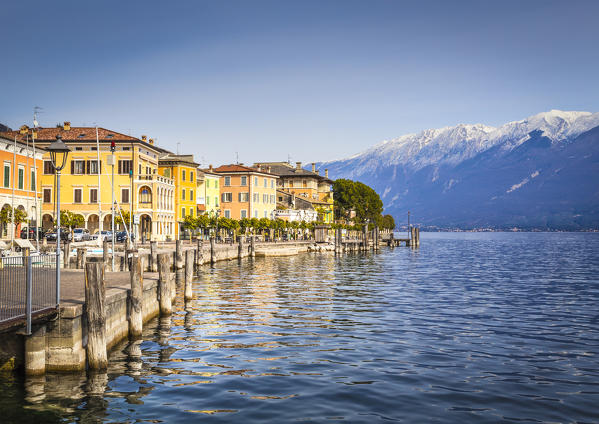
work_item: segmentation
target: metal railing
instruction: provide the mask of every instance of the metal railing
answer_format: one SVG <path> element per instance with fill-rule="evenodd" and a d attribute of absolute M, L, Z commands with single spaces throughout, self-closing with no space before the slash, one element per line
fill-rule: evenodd
<path fill-rule="evenodd" d="M 56 255 L 35 255 L 33 256 L 14 256 L 0 258 L 0 325 L 26 323 L 27 334 L 31 334 L 31 324 L 32 316 L 55 309 L 59 303 L 56 276 Z"/>

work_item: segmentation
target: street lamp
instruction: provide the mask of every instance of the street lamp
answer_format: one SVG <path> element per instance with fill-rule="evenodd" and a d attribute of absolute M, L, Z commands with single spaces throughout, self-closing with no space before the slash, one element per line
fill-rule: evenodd
<path fill-rule="evenodd" d="M 46 149 L 50 154 L 51 161 L 53 166 L 56 171 L 56 199 L 57 221 L 57 237 L 56 260 L 56 274 L 57 296 L 57 304 L 60 304 L 60 250 L 61 234 L 60 211 L 60 172 L 66 164 L 68 155 L 71 150 L 62 140 L 62 136 L 58 135 L 56 137 L 56 141 L 52 142 L 48 148 Z"/>

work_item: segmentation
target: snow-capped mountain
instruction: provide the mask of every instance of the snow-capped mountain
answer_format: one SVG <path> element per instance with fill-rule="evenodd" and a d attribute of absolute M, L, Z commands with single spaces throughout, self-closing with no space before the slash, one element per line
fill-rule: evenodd
<path fill-rule="evenodd" d="M 349 178 L 362 181 L 376 189 L 385 203 L 386 212 L 398 215 L 410 210 L 421 218 L 422 223 L 441 226 L 523 226 L 583 228 L 575 222 L 588 224 L 589 212 L 576 211 L 578 206 L 591 203 L 597 206 L 594 226 L 599 227 L 599 182 L 599 133 L 592 130 L 599 127 L 599 113 L 551 110 L 519 121 L 509 122 L 497 128 L 480 124 L 461 124 L 456 126 L 428 130 L 384 141 L 361 153 L 342 160 L 321 163 L 319 168 L 328 168 L 332 178 Z M 547 199 L 538 199 L 531 191 L 548 185 L 555 186 L 556 193 L 547 193 Z M 564 177 L 563 171 L 576 162 L 576 181 Z M 538 218 L 539 212 L 531 213 L 544 205 L 552 212 L 543 219 Z M 572 192 L 578 192 L 580 198 L 567 202 L 558 199 L 569 198 Z M 517 200 L 525 192 L 530 202 Z M 510 212 L 516 204 L 520 204 L 520 210 Z M 588 192 L 580 192 L 580 187 L 586 187 Z M 578 149 L 583 141 L 586 149 Z M 563 204 L 562 209 L 556 208 L 556 204 Z M 558 221 L 550 217 L 559 216 Z M 578 179 L 585 181 L 582 185 Z"/>

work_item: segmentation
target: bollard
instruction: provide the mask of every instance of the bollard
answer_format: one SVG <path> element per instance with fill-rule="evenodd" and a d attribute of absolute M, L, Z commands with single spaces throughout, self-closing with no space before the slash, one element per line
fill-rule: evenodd
<path fill-rule="evenodd" d="M 107 366 L 106 332 L 105 298 L 105 291 L 104 272 L 102 264 L 95 262 L 87 262 L 85 268 L 85 314 L 87 322 L 87 329 L 88 339 L 86 348 L 88 365 L 90 369 L 105 369 Z"/>
<path fill-rule="evenodd" d="M 184 300 L 189 300 L 193 298 L 192 289 L 193 271 L 195 251 L 191 250 L 187 250 L 185 257 L 185 273 L 184 286 L 185 284 L 184 293 Z"/>
<path fill-rule="evenodd" d="M 243 255 L 243 238 L 240 234 L 239 238 L 238 247 L 238 259 L 242 259 Z"/>
<path fill-rule="evenodd" d="M 130 274 L 131 291 L 130 294 L 129 323 L 129 336 L 134 339 L 141 338 L 143 327 L 142 307 L 143 301 L 142 278 L 142 268 L 141 259 L 137 253 L 134 253 L 131 259 Z"/>
<path fill-rule="evenodd" d="M 176 240 L 175 261 L 175 269 L 182 269 L 184 265 L 184 253 L 181 246 L 182 242 L 181 240 Z"/>
<path fill-rule="evenodd" d="M 215 239 L 216 238 L 212 237 L 210 239 L 210 260 L 211 264 L 214 264 L 215 262 Z"/>
<path fill-rule="evenodd" d="M 158 263 L 159 281 L 158 279 L 159 306 L 161 315 L 170 315 L 172 312 L 171 273 L 170 266 L 170 255 L 167 253 L 158 254 Z"/>
<path fill-rule="evenodd" d="M 200 239 L 197 240 L 197 245 L 195 259 L 196 267 L 198 267 L 203 264 L 203 241 Z"/>
<path fill-rule="evenodd" d="M 158 259 L 157 246 L 157 242 L 155 241 L 151 241 L 150 244 L 150 268 L 149 268 L 151 272 L 157 272 L 158 270 Z"/>
<path fill-rule="evenodd" d="M 103 252 L 102 259 L 103 265 L 105 272 L 108 268 L 109 260 L 109 252 L 108 254 L 109 249 L 109 245 L 108 241 L 105 237 L 103 243 Z"/>
<path fill-rule="evenodd" d="M 250 257 L 253 258 L 255 257 L 255 237 L 253 234 L 250 239 Z"/>

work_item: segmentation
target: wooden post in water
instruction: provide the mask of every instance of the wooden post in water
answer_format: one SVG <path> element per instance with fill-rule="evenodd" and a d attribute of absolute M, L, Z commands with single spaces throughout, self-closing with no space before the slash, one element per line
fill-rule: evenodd
<path fill-rule="evenodd" d="M 241 235 L 239 235 L 238 250 L 238 259 L 242 259 L 243 255 L 243 236 Z"/>
<path fill-rule="evenodd" d="M 158 266 L 159 278 L 158 283 L 159 303 L 160 315 L 170 315 L 172 312 L 171 284 L 170 255 L 167 253 L 158 254 Z"/>
<path fill-rule="evenodd" d="M 416 229 L 416 246 L 419 247 L 420 245 L 420 229 L 418 226 Z"/>
<path fill-rule="evenodd" d="M 155 241 L 150 241 L 150 271 L 153 272 L 157 272 L 158 270 L 158 259 L 157 246 L 157 242 Z"/>
<path fill-rule="evenodd" d="M 210 239 L 210 260 L 211 264 L 214 264 L 215 262 L 215 238 L 212 236 Z"/>
<path fill-rule="evenodd" d="M 137 253 L 133 253 L 131 260 L 130 273 L 130 280 L 131 286 L 130 297 L 129 320 L 129 336 L 133 339 L 141 338 L 143 327 L 142 307 L 143 301 L 142 276 L 142 268 L 141 259 Z"/>
<path fill-rule="evenodd" d="M 195 259 L 196 268 L 199 268 L 200 264 L 201 266 L 203 262 L 203 241 L 200 239 L 198 239 L 197 242 L 196 252 Z"/>
<path fill-rule="evenodd" d="M 104 272 L 102 264 L 95 262 L 87 262 L 85 268 L 85 309 L 88 339 L 86 348 L 88 365 L 91 370 L 103 369 L 107 368 L 106 330 L 105 299 L 105 293 Z"/>
<path fill-rule="evenodd" d="M 250 239 L 250 251 L 249 253 L 251 258 L 254 258 L 255 256 L 255 237 L 253 234 Z"/>
<path fill-rule="evenodd" d="M 175 261 L 175 268 L 178 269 L 182 269 L 184 265 L 184 260 L 183 256 L 184 254 L 182 248 L 182 242 L 180 239 L 176 240 Z"/>
<path fill-rule="evenodd" d="M 76 267 L 76 269 L 83 269 L 85 265 L 86 248 L 77 248 Z"/>
<path fill-rule="evenodd" d="M 187 250 L 185 258 L 185 279 L 184 283 L 185 287 L 184 292 L 184 300 L 186 301 L 192 299 L 193 295 L 192 290 L 193 272 L 195 251 L 191 250 Z"/>

